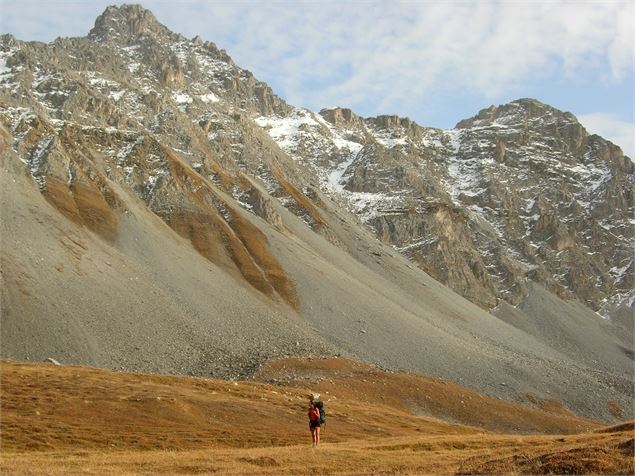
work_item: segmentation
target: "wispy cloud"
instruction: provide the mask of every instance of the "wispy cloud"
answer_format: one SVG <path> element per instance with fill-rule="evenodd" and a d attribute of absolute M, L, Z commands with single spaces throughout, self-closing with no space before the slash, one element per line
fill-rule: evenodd
<path fill-rule="evenodd" d="M 564 76 L 574 80 L 577 75 L 593 76 L 599 81 L 621 81 L 633 73 L 633 6 L 631 2 L 493 2 L 343 3 L 339 2 L 290 4 L 277 2 L 255 7 L 250 3 L 207 5 L 197 27 L 204 28 L 203 21 L 210 22 L 206 28 L 218 43 L 230 45 L 230 52 L 242 64 L 247 65 L 265 78 L 274 78 L 279 91 L 292 102 L 308 105 L 313 108 L 335 103 L 380 110 L 402 110 L 412 103 L 425 101 L 431 94 L 466 91 L 492 99 L 529 81 Z M 151 2 L 161 14 L 169 8 L 162 3 Z"/>
<path fill-rule="evenodd" d="M 579 115 L 578 119 L 589 132 L 597 134 L 609 140 L 622 148 L 625 154 L 631 158 L 635 158 L 635 123 L 622 120 L 609 113 L 598 112 L 589 114 Z"/>
<path fill-rule="evenodd" d="M 477 97 L 483 106 L 511 95 L 524 96 L 530 85 L 569 82 L 623 85 L 633 81 L 635 60 L 633 22 L 635 11 L 632 1 L 569 1 L 390 2 L 292 1 L 256 2 L 245 0 L 208 2 L 194 1 L 140 0 L 169 28 L 190 37 L 198 34 L 226 49 L 238 64 L 250 69 L 291 103 L 317 109 L 335 104 L 351 107 L 363 114 L 396 113 L 415 116 L 438 97 Z M 3 31 L 14 31 L 22 38 L 52 39 L 58 35 L 85 35 L 96 17 L 112 0 L 80 1 L 76 0 L 20 1 L 0 0 L 0 25 Z M 589 107 L 580 107 L 574 110 L 589 111 Z"/>

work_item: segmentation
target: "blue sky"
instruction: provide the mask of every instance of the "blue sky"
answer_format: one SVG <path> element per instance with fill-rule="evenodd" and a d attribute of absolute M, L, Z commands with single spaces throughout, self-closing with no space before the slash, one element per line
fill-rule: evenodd
<path fill-rule="evenodd" d="M 351 108 L 360 115 L 396 114 L 412 118 L 422 125 L 446 128 L 492 104 L 501 104 L 520 97 L 532 97 L 575 114 L 589 131 L 611 139 L 633 157 L 635 151 L 634 2 L 608 1 L 471 2 L 429 1 L 412 2 L 344 1 L 182 1 L 142 0 L 138 2 L 153 11 L 160 22 L 189 38 L 198 35 L 226 49 L 235 62 L 271 85 L 275 92 L 292 104 L 316 110 L 337 105 Z M 107 1 L 29 0 L 0 0 L 0 31 L 25 40 L 51 41 L 58 36 L 84 36 L 107 5 L 120 2 Z"/>

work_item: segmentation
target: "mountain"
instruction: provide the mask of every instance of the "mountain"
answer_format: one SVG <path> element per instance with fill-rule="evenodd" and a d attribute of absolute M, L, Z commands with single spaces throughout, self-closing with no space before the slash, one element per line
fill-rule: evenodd
<path fill-rule="evenodd" d="M 114 369 L 245 378 L 271 358 L 291 356 L 345 356 L 443 378 L 504 399 L 528 403 L 529 394 L 560 401 L 582 415 L 614 421 L 616 407 L 632 413 L 632 226 L 633 164 L 616 145 L 586 133 L 572 115 L 528 99 L 486 110 L 447 131 L 422 127 L 398 116 L 363 118 L 344 108 L 315 113 L 290 106 L 214 44 L 168 31 L 149 11 L 134 5 L 107 8 L 85 38 L 59 38 L 49 44 L 19 41 L 7 34 L 0 41 L 1 261 L 2 265 L 1 356 L 29 360 L 53 359 Z"/>
<path fill-rule="evenodd" d="M 359 117 L 347 109 L 322 110 L 319 115 L 297 109 L 288 115 L 257 118 L 258 123 L 268 128 L 271 137 L 298 162 L 309 165 L 320 179 L 321 189 L 340 200 L 377 234 L 378 238 L 407 256 L 428 273 L 472 301 L 489 310 L 503 301 L 516 305 L 528 296 L 528 282 L 536 282 L 564 299 L 576 299 L 608 318 L 610 305 L 627 305 L 631 310 L 635 296 L 633 289 L 633 163 L 618 147 L 600 137 L 588 134 L 575 117 L 534 100 L 521 99 L 499 107 L 491 107 L 447 130 L 425 128 L 399 116 Z"/>

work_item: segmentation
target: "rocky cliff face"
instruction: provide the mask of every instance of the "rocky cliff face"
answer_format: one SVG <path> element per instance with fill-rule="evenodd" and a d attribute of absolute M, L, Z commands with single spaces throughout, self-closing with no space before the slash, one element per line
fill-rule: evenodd
<path fill-rule="evenodd" d="M 486 308 L 496 307 L 501 300 L 516 305 L 527 296 L 527 282 L 538 282 L 563 298 L 579 300 L 608 317 L 611 308 L 633 306 L 633 163 L 618 147 L 596 135 L 589 135 L 572 114 L 562 112 L 535 100 L 523 99 L 498 107 L 493 106 L 447 130 L 421 127 L 409 120 L 393 116 L 362 119 L 347 109 L 324 110 L 319 115 L 299 109 L 284 117 L 263 117 L 256 119 L 294 159 L 315 169 L 322 190 L 358 215 L 361 221 L 373 229 L 378 238 L 410 258 L 426 271 L 467 298 Z"/>
<path fill-rule="evenodd" d="M 556 395 L 580 413 L 610 418 L 605 403 L 613 397 L 623 406 L 631 400 L 632 264 L 633 163 L 615 145 L 587 133 L 572 116 L 530 99 L 484 110 L 450 130 L 427 128 L 399 116 L 363 118 L 344 108 L 312 112 L 290 106 L 213 44 L 172 33 L 140 6 L 108 7 L 86 38 L 60 38 L 49 44 L 19 41 L 6 34 L 0 40 L 0 109 L 2 277 L 2 355 L 19 358 L 47 358 L 125 369 L 244 377 L 269 358 L 291 355 L 348 355 L 392 368 L 406 369 L 447 378 L 504 398 L 523 399 L 530 390 L 546 398 Z M 532 317 L 545 315 L 546 302 L 563 317 L 550 333 Z M 538 285 L 587 305 L 564 303 Z M 563 375 L 580 391 L 562 390 Z M 625 321 L 602 320 L 590 308 Z M 430 276 L 482 307 L 466 301 Z M 575 342 L 560 349 L 554 342 Z"/>

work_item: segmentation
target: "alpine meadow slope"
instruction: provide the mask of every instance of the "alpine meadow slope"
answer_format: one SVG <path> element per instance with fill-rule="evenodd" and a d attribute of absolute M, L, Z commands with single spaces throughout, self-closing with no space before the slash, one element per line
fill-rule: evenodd
<path fill-rule="evenodd" d="M 541 408 L 529 408 L 491 398 L 447 382 L 404 373 L 381 371 L 366 364 L 339 359 L 291 359 L 270 362 L 256 375 L 256 381 L 238 382 L 178 376 L 132 374 L 78 366 L 0 361 L 3 426 L 0 465 L 9 474 L 42 473 L 57 475 L 97 473 L 106 475 L 135 474 L 404 474 L 629 474 L 633 472 L 633 421 L 610 427 L 577 417 L 552 402 L 542 402 Z M 320 377 L 329 416 L 319 451 L 308 449 L 306 422 L 306 377 Z M 285 385 L 265 383 L 261 380 L 285 381 Z M 500 433 L 509 429 L 515 434 Z"/>
<path fill-rule="evenodd" d="M 338 356 L 356 358 L 384 367 L 439 377 L 495 397 L 532 404 L 531 398 L 554 399 L 581 416 L 615 422 L 615 408 L 632 418 L 633 384 L 633 163 L 613 143 L 587 133 L 573 116 L 528 98 L 488 109 L 448 130 L 431 129 L 392 115 L 365 119 L 344 108 L 314 112 L 290 106 L 213 43 L 172 33 L 140 5 L 108 6 L 86 38 L 59 38 L 49 44 L 21 41 L 5 34 L 0 40 L 1 260 L 2 272 L 1 357 L 35 361 L 46 359 L 130 371 L 248 379 L 265 362 L 279 357 Z"/>

